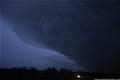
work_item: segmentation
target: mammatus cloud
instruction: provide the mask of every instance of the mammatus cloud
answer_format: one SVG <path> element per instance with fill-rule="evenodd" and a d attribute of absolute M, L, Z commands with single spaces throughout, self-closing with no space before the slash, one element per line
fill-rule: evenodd
<path fill-rule="evenodd" d="M 120 48 L 120 37 L 119 39 L 120 30 L 119 26 L 120 26 L 119 20 L 120 18 L 119 11 L 120 7 L 117 1 L 118 0 L 108 0 L 97 0 L 99 1 L 93 0 L 89 0 L 86 2 L 74 2 L 76 1 L 70 2 L 65 2 L 67 1 L 59 2 L 37 2 L 31 3 L 27 2 L 5 3 L 4 6 L 4 14 L 7 20 L 11 22 L 13 24 L 15 24 L 15 26 L 11 28 L 25 41 L 28 42 L 29 39 L 38 44 L 41 43 L 45 45 L 50 49 L 55 50 L 62 53 L 67 56 L 68 56 L 77 61 L 80 65 L 84 65 L 84 67 L 91 71 L 119 71 L 120 64 L 118 63 L 120 55 L 119 56 Z"/>

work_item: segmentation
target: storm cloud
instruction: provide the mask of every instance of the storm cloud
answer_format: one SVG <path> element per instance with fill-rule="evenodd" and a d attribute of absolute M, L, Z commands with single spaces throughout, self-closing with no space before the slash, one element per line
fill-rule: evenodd
<path fill-rule="evenodd" d="M 11 23 L 15 25 L 16 26 L 11 27 L 14 32 L 25 42 L 34 45 L 38 46 L 42 44 L 48 47 L 49 49 L 57 51 L 73 59 L 79 63 L 79 65 L 84 65 L 84 67 L 90 71 L 119 71 L 120 63 L 117 63 L 120 61 L 119 57 L 120 57 L 119 51 L 120 52 L 120 22 L 119 24 L 120 18 L 120 13 L 119 8 L 120 10 L 119 1 L 117 0 L 97 0 L 99 1 L 93 0 L 83 0 L 79 1 L 77 0 L 71 1 L 73 0 L 67 1 L 69 0 L 61 1 L 46 1 L 37 1 L 17 1 L 13 2 L 9 0 L 3 2 L 3 12 L 2 12 L 5 19 L 6 19 Z"/>
<path fill-rule="evenodd" d="M 79 67 L 79 65 L 74 60 L 70 60 L 67 56 L 65 56 L 60 53 L 59 52 L 48 49 L 47 47 L 41 44 L 39 44 L 39 47 L 32 44 L 29 44 L 23 41 L 23 40 L 9 27 L 14 26 L 14 25 L 10 23 L 3 19 L 2 20 L 2 28 L 1 32 L 2 30 L 1 40 L 2 44 L 1 42 L 1 49 L 2 51 L 0 53 L 1 54 L 3 55 L 0 58 L 1 64 L 0 62 L 0 67 L 6 68 L 17 67 L 24 67 L 22 66 L 29 67 L 34 67 L 38 69 L 44 69 L 50 67 L 62 68 L 66 68 L 74 70 L 81 70 L 85 69 L 83 67 Z M 66 65 L 67 63 L 67 67 Z"/>

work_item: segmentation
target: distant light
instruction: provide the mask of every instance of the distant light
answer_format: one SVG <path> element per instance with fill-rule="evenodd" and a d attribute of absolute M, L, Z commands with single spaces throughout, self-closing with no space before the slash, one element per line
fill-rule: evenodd
<path fill-rule="evenodd" d="M 77 75 L 77 78 L 81 78 L 81 76 L 79 75 Z"/>

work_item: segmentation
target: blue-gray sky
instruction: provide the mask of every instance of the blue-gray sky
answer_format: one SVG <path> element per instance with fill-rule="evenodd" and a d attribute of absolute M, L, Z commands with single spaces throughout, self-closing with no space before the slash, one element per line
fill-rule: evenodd
<path fill-rule="evenodd" d="M 29 59 L 34 60 L 33 57 L 38 57 L 38 55 L 40 55 L 39 59 L 43 60 L 45 59 L 46 60 L 50 58 L 46 57 L 48 58 L 40 58 L 43 56 L 47 56 L 53 54 L 55 52 L 58 57 L 61 55 L 60 59 L 53 56 L 50 60 L 48 60 L 52 62 L 43 62 L 51 65 L 54 64 L 59 65 L 60 62 L 64 67 L 64 64 L 69 64 L 71 65 L 66 68 L 74 67 L 72 65 L 76 64 L 77 66 L 76 61 L 79 65 L 79 69 L 87 70 L 92 71 L 120 71 L 119 66 L 120 68 L 120 63 L 117 63 L 120 61 L 119 56 L 120 58 L 120 36 L 119 38 L 120 32 L 120 22 L 119 24 L 120 18 L 120 13 L 119 8 L 120 10 L 119 0 L 86 0 L 43 0 L 29 0 L 31 1 L 25 0 L 20 1 L 18 0 L 5 0 L 3 6 L 2 14 L 3 12 L 3 18 L 5 18 L 6 22 L 5 24 L 9 24 L 11 26 L 8 26 L 10 30 L 14 32 L 14 37 L 12 37 L 9 33 L 9 31 L 5 33 L 7 33 L 13 39 L 21 40 L 22 43 L 24 43 L 24 47 L 20 47 L 20 46 L 16 49 L 11 49 L 9 50 L 12 51 L 16 51 L 16 50 L 20 52 L 22 48 L 21 54 L 24 54 L 25 58 L 27 56 L 32 57 Z M 32 47 L 34 54 L 28 55 L 30 46 Z M 46 50 L 45 51 L 44 54 L 38 54 L 37 52 L 42 49 Z M 7 45 L 11 46 L 11 43 L 9 39 L 6 39 L 8 44 Z M 13 52 L 13 54 L 20 54 L 17 52 Z M 62 60 L 56 63 L 57 59 Z M 17 44 L 22 44 L 19 42 L 17 42 Z M 17 45 L 13 45 L 11 48 Z M 45 52 L 49 50 L 50 52 Z M 52 50 L 54 52 L 52 53 L 51 52 Z M 5 49 L 8 51 L 9 49 Z M 5 54 L 4 52 L 1 54 Z M 72 59 L 72 63 L 71 61 L 70 59 Z M 7 63 L 10 64 L 10 62 Z M 75 68 L 78 69 L 78 67 Z"/>
<path fill-rule="evenodd" d="M 40 45 L 39 43 L 39 47 L 32 44 L 25 43 L 25 42 L 21 40 L 21 39 L 10 27 L 15 25 L 13 24 L 12 24 L 2 19 L 2 38 L 1 36 L 2 40 L 2 57 L 0 58 L 2 61 L 2 62 L 1 66 L 4 67 L 20 67 L 24 66 L 29 67 L 34 67 L 40 69 L 44 69 L 48 67 L 66 68 L 67 68 L 75 70 L 79 70 L 80 68 L 76 61 L 71 60 L 67 57 L 58 52 L 54 51 L 49 49 L 43 45 Z M 82 66 L 81 69 L 83 69 Z"/>

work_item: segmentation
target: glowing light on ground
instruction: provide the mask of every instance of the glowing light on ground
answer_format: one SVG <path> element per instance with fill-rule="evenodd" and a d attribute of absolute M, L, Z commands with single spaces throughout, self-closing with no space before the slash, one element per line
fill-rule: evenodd
<path fill-rule="evenodd" d="M 82 76 L 81 75 L 77 75 L 77 78 L 81 78 Z"/>

